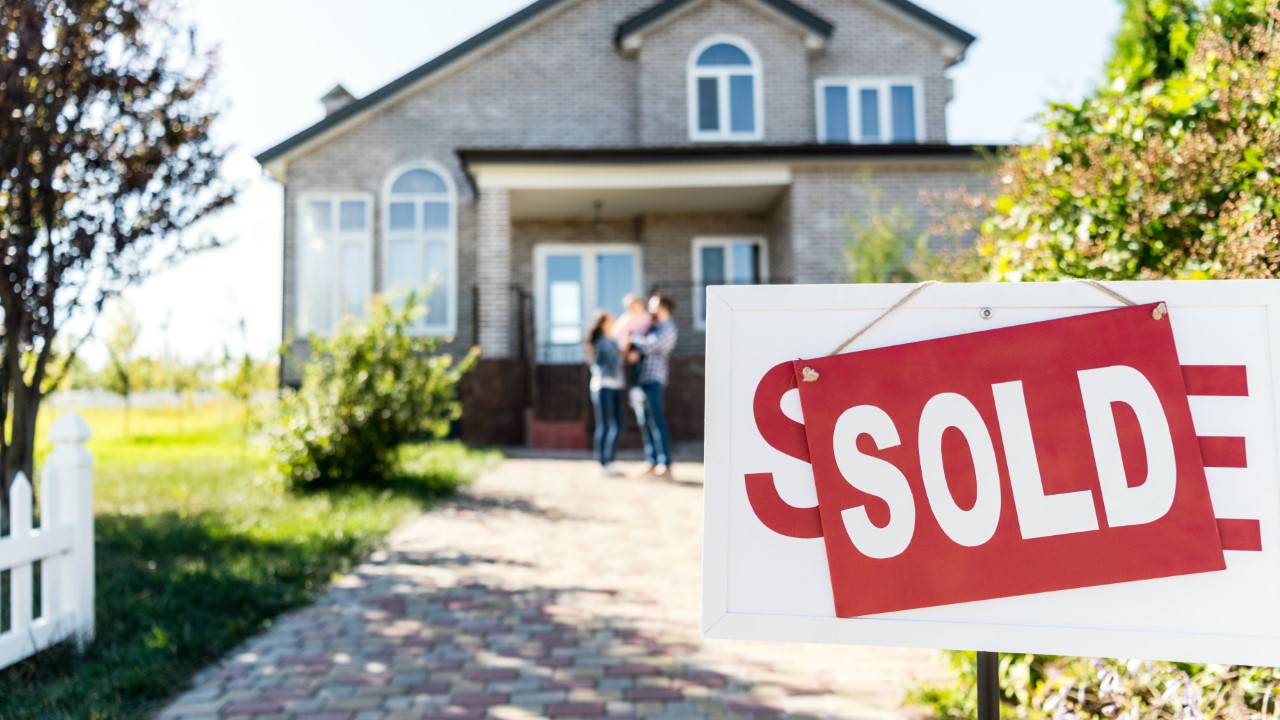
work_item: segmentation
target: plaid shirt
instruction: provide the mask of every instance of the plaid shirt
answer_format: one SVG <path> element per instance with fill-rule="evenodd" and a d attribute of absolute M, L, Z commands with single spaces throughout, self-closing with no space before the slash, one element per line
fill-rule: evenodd
<path fill-rule="evenodd" d="M 669 358 L 676 346 L 678 333 L 674 322 L 669 319 L 655 325 L 648 335 L 633 337 L 632 345 L 644 355 L 640 370 L 639 384 L 643 385 L 652 383 L 667 384 L 669 375 Z"/>

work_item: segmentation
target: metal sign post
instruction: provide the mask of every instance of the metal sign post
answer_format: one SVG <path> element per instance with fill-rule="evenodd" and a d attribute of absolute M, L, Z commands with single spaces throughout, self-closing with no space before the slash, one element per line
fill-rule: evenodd
<path fill-rule="evenodd" d="M 998 672 L 999 656 L 998 652 L 990 652 L 978 651 L 977 656 L 977 720 L 999 720 L 1000 693 Z"/>

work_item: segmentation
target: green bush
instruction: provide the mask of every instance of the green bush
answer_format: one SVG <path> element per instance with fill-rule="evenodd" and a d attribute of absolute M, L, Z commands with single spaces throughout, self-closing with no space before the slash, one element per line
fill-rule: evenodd
<path fill-rule="evenodd" d="M 475 361 L 475 349 L 458 363 L 448 354 L 436 354 L 437 341 L 412 332 L 422 304 L 413 294 L 405 302 L 374 301 L 368 322 L 344 321 L 335 337 L 310 339 L 311 357 L 304 368 L 301 388 L 296 392 L 286 391 L 272 438 L 273 461 L 280 475 L 294 489 L 331 487 L 387 480 L 392 475 L 399 447 L 412 439 L 443 437 L 462 412 L 457 393 L 460 379 Z"/>
<path fill-rule="evenodd" d="M 1197 718 L 1221 718 L 1231 720 L 1267 720 L 1278 716 L 1277 693 L 1280 689 L 1280 671 L 1268 668 L 1012 654 L 1000 655 L 999 674 L 1002 697 L 1001 718 L 1023 720 L 1090 720 L 1108 718 L 1127 720 L 1177 720 Z M 948 652 L 957 680 L 949 685 L 926 685 L 911 691 L 909 702 L 928 707 L 939 720 L 959 720 L 976 716 L 976 655 L 970 652 Z"/>

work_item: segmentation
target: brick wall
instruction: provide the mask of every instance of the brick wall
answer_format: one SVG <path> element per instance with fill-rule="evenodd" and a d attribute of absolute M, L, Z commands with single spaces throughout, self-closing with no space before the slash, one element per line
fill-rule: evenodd
<path fill-rule="evenodd" d="M 765 16 L 755 6 L 727 0 L 710 0 L 645 37 L 639 53 L 640 143 L 646 145 L 690 145 L 687 70 L 691 52 L 706 37 L 717 34 L 731 35 L 745 40 L 761 57 L 764 141 L 771 143 L 812 143 L 816 138 L 813 89 L 808 66 L 808 55 L 801 32 L 791 26 Z"/>
<path fill-rule="evenodd" d="M 790 228 L 794 258 L 793 281 L 804 283 L 842 282 L 847 280 L 843 257 L 844 247 L 849 238 L 846 217 L 865 217 L 870 210 L 872 189 L 880 192 L 880 207 L 883 212 L 895 207 L 906 208 L 915 225 L 908 237 L 913 238 L 926 231 L 937 219 L 932 213 L 941 211 L 942 205 L 926 203 L 921 196 L 926 193 L 940 194 L 952 190 L 982 191 L 989 188 L 992 180 L 981 164 L 970 161 L 945 163 L 889 164 L 836 167 L 798 167 L 794 169 L 790 198 L 792 203 Z M 945 242 L 946 238 L 930 236 L 930 244 L 935 250 Z"/>
<path fill-rule="evenodd" d="M 923 84 L 925 142 L 943 143 L 947 141 L 945 109 L 950 96 L 950 81 L 945 77 L 946 62 L 940 51 L 943 41 L 940 36 L 878 3 L 843 0 L 804 0 L 804 6 L 833 23 L 835 30 L 826 50 L 811 62 L 811 76 L 814 80 L 831 77 L 903 76 L 922 78 Z"/>

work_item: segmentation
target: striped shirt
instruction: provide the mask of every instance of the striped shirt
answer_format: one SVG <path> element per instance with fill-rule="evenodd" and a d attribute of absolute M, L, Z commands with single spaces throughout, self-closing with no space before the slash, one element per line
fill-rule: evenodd
<path fill-rule="evenodd" d="M 641 385 L 655 383 L 667 385 L 669 377 L 669 359 L 675 348 L 678 334 L 675 324 L 671 319 L 656 324 L 649 334 L 642 336 L 633 336 L 632 345 L 643 354 L 643 360 L 641 364 L 639 381 Z"/>

